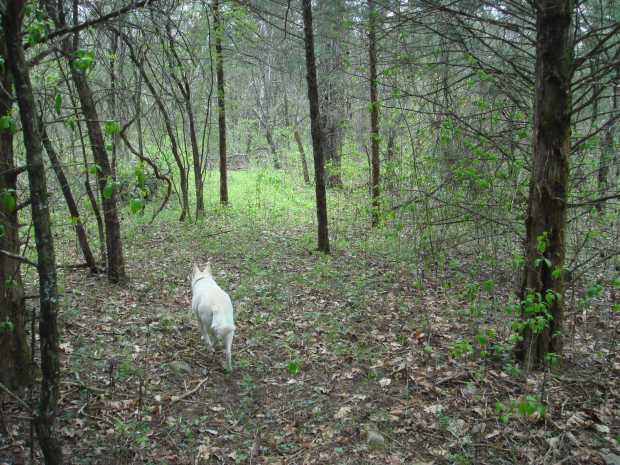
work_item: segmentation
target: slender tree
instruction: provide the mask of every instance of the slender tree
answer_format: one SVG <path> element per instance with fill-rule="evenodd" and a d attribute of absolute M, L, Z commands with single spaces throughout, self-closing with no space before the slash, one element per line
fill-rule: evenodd
<path fill-rule="evenodd" d="M 61 442 L 54 429 L 59 390 L 59 362 L 57 316 L 59 298 L 57 286 L 56 264 L 50 218 L 41 133 L 27 65 L 22 44 L 21 30 L 26 2 L 22 0 L 12 0 L 7 2 L 3 20 L 4 35 L 8 50 L 8 64 L 12 75 L 21 119 L 26 156 L 32 216 L 34 226 L 39 282 L 39 300 L 40 304 L 39 327 L 41 362 L 41 385 L 39 406 L 34 422 L 37 434 L 45 459 L 46 465 L 63 465 Z"/>
<path fill-rule="evenodd" d="M 162 40 L 162 49 L 166 50 L 166 55 L 170 55 L 171 64 L 170 77 L 179 90 L 185 109 L 185 113 L 184 117 L 187 118 L 189 125 L 189 134 L 192 156 L 192 164 L 194 176 L 194 180 L 196 203 L 196 217 L 200 217 L 204 215 L 204 181 L 203 170 L 204 164 L 203 155 L 199 147 L 198 140 L 196 120 L 193 104 L 194 96 L 192 92 L 193 85 L 190 81 L 189 75 L 193 69 L 186 60 L 182 60 L 177 50 L 178 44 L 184 42 L 173 35 L 172 28 L 172 21 L 166 22 L 167 46 Z M 190 53 L 189 61 L 194 65 L 194 61 Z"/>
<path fill-rule="evenodd" d="M 0 198 L 0 261 L 0 293 L 0 382 L 11 389 L 24 387 L 30 379 L 30 350 L 25 329 L 25 311 L 23 286 L 21 274 L 20 261 L 14 257 L 20 256 L 19 225 L 16 191 L 18 175 L 25 170 L 16 166 L 13 145 L 13 127 L 0 127 Z M 10 92 L 12 85 L 8 66 L 0 66 L 0 117 L 8 118 L 11 113 L 13 96 Z M 5 40 L 0 40 L 0 56 L 5 64 L 8 60 Z"/>
<path fill-rule="evenodd" d="M 294 124 L 291 124 L 289 111 L 289 107 L 287 94 L 285 91 L 284 96 L 284 109 L 285 123 L 288 129 L 293 131 L 293 135 L 300 155 L 300 159 L 302 167 L 302 172 L 305 184 L 310 184 L 310 180 L 309 175 L 307 162 L 305 152 L 299 131 L 299 126 L 296 120 L 295 120 Z"/>
<path fill-rule="evenodd" d="M 377 62 L 376 39 L 376 24 L 377 12 L 375 9 L 373 0 L 368 0 L 369 30 L 369 75 L 370 91 L 371 149 L 371 178 L 372 200 L 372 225 L 377 227 L 380 217 L 380 169 L 379 146 L 379 111 L 377 81 Z"/>
<path fill-rule="evenodd" d="M 574 61 L 573 15 L 575 10 L 573 0 L 539 0 L 536 4 L 536 90 L 534 132 L 534 153 L 529 192 L 529 200 L 526 221 L 526 263 L 521 291 L 523 330 L 523 338 L 516 351 L 527 369 L 543 367 L 548 353 L 562 354 L 563 305 L 564 280 L 565 234 L 572 110 L 571 83 Z"/>
<path fill-rule="evenodd" d="M 110 282 L 117 283 L 126 279 L 119 218 L 117 206 L 117 193 L 114 187 L 114 173 L 105 146 L 105 142 L 95 101 L 93 91 L 86 77 L 86 70 L 81 64 L 78 52 L 79 46 L 79 37 L 77 31 L 72 38 L 66 37 L 61 40 L 61 47 L 69 65 L 71 77 L 76 88 L 82 112 L 86 120 L 87 130 L 94 159 L 97 166 L 97 183 L 100 192 L 105 228 L 107 275 Z M 47 12 L 58 28 L 67 28 L 67 23 L 62 2 L 57 4 L 50 0 L 46 1 Z M 77 5 L 74 4 L 74 23 L 78 19 Z"/>
<path fill-rule="evenodd" d="M 318 250 L 327 254 L 330 252 L 328 230 L 327 206 L 324 167 L 323 149 L 321 143 L 321 131 L 319 107 L 319 99 L 314 48 L 314 41 L 311 0 L 302 0 L 307 78 L 308 96 L 310 109 L 311 127 L 314 160 L 315 182 L 316 203 L 318 226 Z"/>
<path fill-rule="evenodd" d="M 55 174 L 66 202 L 76 234 L 77 239 L 85 262 L 89 269 L 93 273 L 97 273 L 99 270 L 89 245 L 87 234 L 81 219 L 77 204 L 73 195 L 70 184 L 65 174 L 59 157 L 50 140 L 45 127 L 42 122 L 40 123 L 42 142 L 50 160 L 52 168 Z"/>
<path fill-rule="evenodd" d="M 219 0 L 214 0 L 213 5 L 214 26 L 215 36 L 215 55 L 216 63 L 217 85 L 218 118 L 219 140 L 219 155 L 220 177 L 220 202 L 224 205 L 228 205 L 227 168 L 226 134 L 225 99 L 225 92 L 224 69 L 222 47 L 223 23 L 222 25 Z"/>

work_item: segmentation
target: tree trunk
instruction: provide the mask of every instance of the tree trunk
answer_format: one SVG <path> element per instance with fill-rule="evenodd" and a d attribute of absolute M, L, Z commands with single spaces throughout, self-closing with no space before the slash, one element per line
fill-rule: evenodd
<path fill-rule="evenodd" d="M 8 64 L 11 71 L 20 112 L 26 155 L 32 216 L 34 227 L 38 266 L 40 305 L 39 328 L 42 376 L 39 406 L 34 422 L 39 442 L 42 449 L 46 465 L 63 465 L 61 442 L 53 428 L 56 415 L 59 387 L 59 366 L 57 315 L 59 298 L 57 287 L 56 267 L 53 238 L 51 230 L 45 171 L 43 162 L 41 137 L 30 80 L 22 46 L 21 27 L 25 2 L 17 0 L 7 2 L 3 23 L 4 34 L 8 50 Z"/>
<path fill-rule="evenodd" d="M 568 183 L 572 103 L 570 89 L 570 82 L 574 60 L 572 23 L 574 8 L 573 0 L 540 0 L 537 4 L 536 91 L 534 131 L 534 156 L 526 221 L 526 263 L 521 291 L 523 338 L 517 348 L 517 355 L 527 370 L 544 367 L 546 355 L 551 352 L 561 356 L 562 347 L 564 275 L 566 206 Z"/>
<path fill-rule="evenodd" d="M 375 9 L 373 0 L 368 0 L 369 18 L 369 69 L 370 91 L 371 141 L 371 165 L 372 169 L 371 178 L 372 204 L 372 226 L 378 226 L 380 218 L 380 170 L 379 147 L 379 115 L 378 100 L 377 77 L 376 30 L 376 21 L 377 13 Z"/>
<path fill-rule="evenodd" d="M 23 296 L 23 286 L 19 261 L 0 253 L 0 289 L 0 382 L 10 389 L 24 388 L 30 380 L 30 350 L 25 329 L 25 308 Z M 13 147 L 13 130 L 0 130 L 0 195 L 13 195 L 17 189 L 17 178 L 20 171 L 15 166 Z M 18 256 L 20 251 L 18 211 L 14 208 L 7 208 L 4 202 L 0 202 L 0 249 Z M 11 115 L 12 100 L 8 90 L 12 88 L 9 71 L 6 66 L 1 66 L 0 72 L 0 115 Z M 8 59 L 5 41 L 0 39 L 0 56 L 6 64 Z"/>
<path fill-rule="evenodd" d="M 186 99 L 186 108 L 188 115 L 189 123 L 190 139 L 192 150 L 193 169 L 194 173 L 196 204 L 196 218 L 204 216 L 205 209 L 204 202 L 204 182 L 202 174 L 202 166 L 201 161 L 202 157 L 199 150 L 195 125 L 194 115 L 191 100 L 191 92 L 189 83 L 185 82 L 185 86 L 187 98 Z"/>
<path fill-rule="evenodd" d="M 83 184 L 97 224 L 98 240 L 100 261 L 105 264 L 106 263 L 105 230 L 103 220 L 97 201 L 91 186 L 89 171 L 89 165 L 86 148 L 84 133 L 81 120 L 78 109 L 78 104 L 73 92 L 70 90 L 69 94 L 76 122 L 76 126 L 79 134 L 79 138 L 85 171 Z M 71 89 L 71 82 L 64 71 L 61 60 L 61 55 L 58 51 L 56 55 L 57 64 L 63 76 L 67 89 Z"/>
<path fill-rule="evenodd" d="M 294 127 L 293 133 L 300 155 L 302 166 L 303 175 L 305 184 L 310 184 L 310 181 L 308 167 L 305 152 L 299 131 L 297 127 Z"/>
<path fill-rule="evenodd" d="M 324 175 L 324 170 L 323 149 L 321 143 L 321 133 L 319 103 L 314 46 L 314 38 L 312 20 L 312 11 L 311 0 L 302 0 L 304 29 L 305 54 L 306 62 L 308 95 L 310 110 L 311 126 L 314 160 L 315 182 L 316 201 L 318 228 L 318 250 L 328 254 L 330 250 L 329 245 L 326 191 Z"/>
<path fill-rule="evenodd" d="M 605 128 L 603 135 L 601 146 L 601 151 L 597 173 L 598 198 L 603 198 L 606 194 L 608 188 L 610 168 L 614 160 L 614 145 L 616 129 L 616 122 L 614 121 Z M 620 69 L 616 69 L 616 81 L 613 86 L 612 107 L 610 118 L 615 118 L 618 114 L 618 100 L 620 97 Z M 598 211 L 602 212 L 605 207 L 605 201 L 601 200 L 596 206 Z M 620 47 L 615 54 L 615 60 L 620 60 Z"/>
<path fill-rule="evenodd" d="M 220 190 L 220 202 L 224 205 L 228 205 L 227 171 L 226 132 L 225 103 L 225 87 L 223 63 L 222 44 L 223 27 L 222 27 L 219 8 L 219 0 L 214 0 L 213 5 L 215 40 L 215 55 L 216 63 L 217 85 L 218 117 L 219 139 Z"/>
<path fill-rule="evenodd" d="M 107 275 L 110 282 L 115 283 L 121 282 L 126 278 L 122 248 L 122 240 L 117 208 L 117 194 L 116 189 L 106 190 L 106 185 L 113 180 L 113 173 L 109 161 L 96 107 L 94 102 L 93 95 L 84 73 L 70 63 L 71 74 L 77 90 L 81 105 L 82 112 L 86 120 L 87 128 L 95 161 L 98 166 L 97 173 L 97 181 L 101 197 L 101 203 L 106 231 Z"/>
<path fill-rule="evenodd" d="M 272 156 L 273 166 L 275 170 L 281 169 L 281 166 L 277 150 L 269 124 L 264 124 L 265 133 L 265 137 L 270 149 Z"/>
<path fill-rule="evenodd" d="M 194 175 L 196 202 L 196 217 L 202 217 L 205 211 L 204 204 L 204 184 L 202 155 L 198 146 L 196 127 L 192 103 L 191 85 L 184 69 L 184 63 L 176 52 L 175 41 L 170 28 L 170 22 L 166 26 L 169 49 L 171 54 L 175 61 L 176 65 L 180 70 L 181 76 L 177 76 L 173 71 L 170 76 L 176 83 L 183 98 L 189 124 L 189 132 L 192 155 L 192 164 Z M 181 170 L 184 164 L 180 162 L 179 169 Z M 183 180 L 182 182 L 182 192 L 183 190 Z"/>
<path fill-rule="evenodd" d="M 76 32 L 72 40 L 67 37 L 61 43 L 64 54 L 68 62 L 72 79 L 76 88 L 82 112 L 86 121 L 88 134 L 94 159 L 98 168 L 96 176 L 101 198 L 105 231 L 107 271 L 108 280 L 113 283 L 117 283 L 126 279 L 122 246 L 122 240 L 117 207 L 117 193 L 115 188 L 110 190 L 105 187 L 114 180 L 114 174 L 108 156 L 97 110 L 94 100 L 92 90 L 89 85 L 84 71 L 77 68 L 74 63 L 79 37 Z M 49 15 L 58 27 L 66 27 L 67 25 L 61 2 L 57 5 L 48 0 L 46 6 Z M 77 21 L 77 5 L 74 3 L 74 21 Z"/>
<path fill-rule="evenodd" d="M 331 18 L 330 21 L 322 22 L 319 37 L 325 37 L 323 46 L 324 52 L 320 65 L 319 76 L 322 92 L 320 102 L 320 106 L 323 152 L 326 164 L 326 186 L 331 187 L 342 187 L 341 166 L 345 101 L 345 94 L 343 70 L 343 55 L 342 46 L 344 31 L 342 24 L 344 20 L 345 2 L 341 0 L 320 0 L 317 7 L 323 16 Z"/>
<path fill-rule="evenodd" d="M 299 132 L 296 122 L 293 127 L 290 120 L 288 100 L 286 92 L 284 94 L 284 107 L 285 123 L 288 128 L 293 130 L 293 135 L 299 151 L 302 166 L 302 170 L 305 184 L 309 184 L 310 182 L 305 152 L 301 138 Z"/>
<path fill-rule="evenodd" d="M 89 246 L 87 234 L 81 220 L 80 214 L 69 184 L 57 154 L 48 136 L 46 129 L 41 122 L 41 133 L 42 141 L 51 163 L 53 169 L 58 181 L 70 214 L 72 223 L 74 226 L 79 245 L 86 264 L 92 273 L 96 273 L 99 271 L 97 267 L 96 261 Z"/>

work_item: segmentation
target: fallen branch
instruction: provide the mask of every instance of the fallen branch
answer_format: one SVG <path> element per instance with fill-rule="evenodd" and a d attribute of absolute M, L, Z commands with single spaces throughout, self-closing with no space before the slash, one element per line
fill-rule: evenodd
<path fill-rule="evenodd" d="M 201 388 L 204 383 L 208 380 L 208 377 L 205 378 L 199 382 L 197 386 L 184 394 L 178 397 L 176 396 L 172 396 L 171 399 L 171 404 L 173 404 L 188 397 L 192 395 Z"/>

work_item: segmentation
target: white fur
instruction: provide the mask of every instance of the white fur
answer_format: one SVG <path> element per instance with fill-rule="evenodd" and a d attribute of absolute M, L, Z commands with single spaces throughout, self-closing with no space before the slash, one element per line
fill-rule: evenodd
<path fill-rule="evenodd" d="M 195 264 L 191 277 L 193 298 L 192 299 L 192 309 L 198 318 L 201 328 L 202 338 L 212 350 L 213 342 L 211 338 L 217 337 L 224 342 L 228 370 L 232 370 L 231 349 L 235 329 L 232 303 L 228 294 L 217 285 L 211 273 L 210 263 L 202 272 Z"/>

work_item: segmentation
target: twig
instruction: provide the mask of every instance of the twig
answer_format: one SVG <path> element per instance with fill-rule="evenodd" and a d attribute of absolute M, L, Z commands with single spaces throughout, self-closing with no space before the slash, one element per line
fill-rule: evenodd
<path fill-rule="evenodd" d="M 119 16 L 141 7 L 148 6 L 151 0 L 140 0 L 142 1 L 133 2 L 117 10 L 115 10 L 105 15 L 84 22 L 73 26 L 55 30 L 49 34 L 44 39 L 46 42 L 56 37 L 78 32 L 86 28 L 91 27 Z M 25 44 L 24 49 L 30 48 Z"/>
<path fill-rule="evenodd" d="M 11 391 L 7 388 L 4 384 L 0 383 L 0 388 L 5 391 L 8 395 L 12 397 L 25 407 L 25 408 L 30 409 L 30 407 L 26 402 Z"/>
<path fill-rule="evenodd" d="M 108 390 L 92 386 L 89 386 L 83 383 L 76 382 L 70 381 L 62 381 L 62 385 L 63 384 L 71 386 L 75 386 L 81 389 L 83 389 L 97 393 L 105 394 L 109 392 Z"/>
<path fill-rule="evenodd" d="M 171 399 L 171 404 L 173 404 L 190 396 L 200 389 L 204 383 L 208 380 L 208 377 L 207 377 L 200 381 L 196 387 L 182 395 L 178 397 L 174 396 Z"/>
<path fill-rule="evenodd" d="M 0 249 L 0 254 L 1 254 L 18 261 L 24 263 L 28 264 L 34 267 L 38 267 L 37 263 L 36 263 L 21 255 L 15 254 L 11 252 L 7 251 L 3 249 Z"/>

